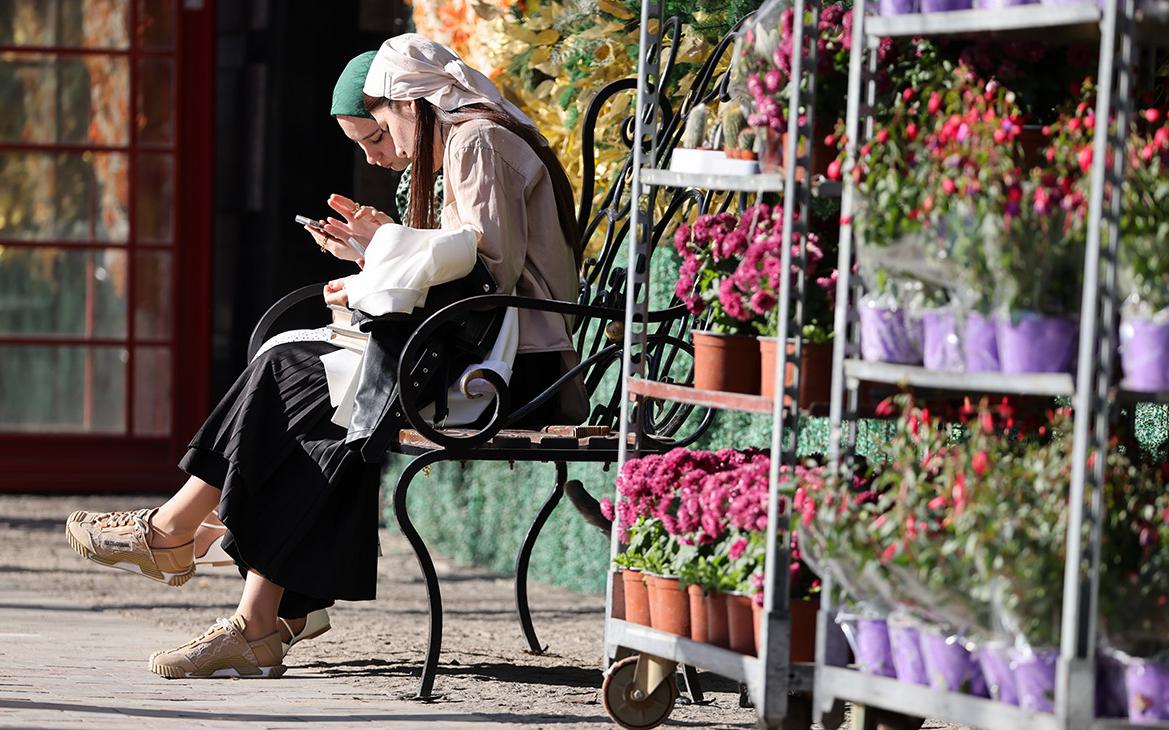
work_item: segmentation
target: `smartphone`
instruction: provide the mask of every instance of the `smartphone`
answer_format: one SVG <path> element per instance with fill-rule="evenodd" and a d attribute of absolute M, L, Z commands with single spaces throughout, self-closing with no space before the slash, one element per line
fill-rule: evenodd
<path fill-rule="evenodd" d="M 324 228 L 320 221 L 301 215 L 295 215 L 295 222 L 299 225 L 308 227 L 322 234 L 331 240 L 341 242 L 341 241 L 327 232 Z M 358 255 L 364 257 L 365 253 L 365 248 L 358 242 L 353 237 L 349 237 L 345 243 L 351 247 Z"/>
<path fill-rule="evenodd" d="M 331 238 L 334 238 L 326 233 L 320 221 L 306 216 L 296 215 L 295 217 L 295 221 L 298 225 L 307 226 Z"/>

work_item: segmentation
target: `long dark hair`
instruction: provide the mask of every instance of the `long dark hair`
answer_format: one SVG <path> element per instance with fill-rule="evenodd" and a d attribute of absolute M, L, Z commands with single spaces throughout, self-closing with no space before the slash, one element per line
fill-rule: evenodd
<path fill-rule="evenodd" d="M 583 261 L 583 245 L 576 216 L 576 206 L 573 191 L 564 168 L 555 153 L 533 128 L 522 123 L 508 113 L 485 104 L 471 104 L 449 112 L 442 111 L 424 99 L 418 99 L 416 106 L 416 125 L 413 143 L 413 164 L 407 224 L 416 228 L 438 228 L 434 199 L 435 172 L 430 162 L 434 156 L 434 130 L 437 122 L 444 128 L 475 119 L 485 119 L 506 129 L 524 140 L 539 158 L 547 170 L 552 184 L 560 227 L 566 242 L 571 249 L 578 271 Z M 386 98 L 363 95 L 364 108 L 370 113 L 389 102 Z"/>

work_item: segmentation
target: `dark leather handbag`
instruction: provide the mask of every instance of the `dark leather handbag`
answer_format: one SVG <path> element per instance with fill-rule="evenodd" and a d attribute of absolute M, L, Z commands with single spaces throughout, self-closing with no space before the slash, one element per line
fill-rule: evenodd
<path fill-rule="evenodd" d="M 409 339 L 425 320 L 444 307 L 470 297 L 497 293 L 497 284 L 483 261 L 478 259 L 472 272 L 463 278 L 433 287 L 428 292 L 426 305 L 408 314 L 391 314 L 374 317 L 354 311 L 353 324 L 370 335 L 362 361 L 354 405 L 346 440 L 351 449 L 359 449 L 365 462 L 379 463 L 397 442 L 400 430 L 409 425 L 401 405 L 401 394 L 398 379 L 402 353 Z M 440 425 L 447 414 L 446 402 L 447 390 L 469 365 L 482 361 L 490 353 L 501 328 L 505 310 L 496 308 L 468 312 L 444 325 L 430 338 L 419 360 L 409 366 L 410 377 L 420 390 L 418 408 L 433 403 L 435 407 L 435 423 Z"/>

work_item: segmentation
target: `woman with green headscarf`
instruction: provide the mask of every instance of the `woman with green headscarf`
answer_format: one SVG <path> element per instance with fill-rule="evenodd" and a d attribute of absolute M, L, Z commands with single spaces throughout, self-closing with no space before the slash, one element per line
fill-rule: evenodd
<path fill-rule="evenodd" d="M 421 36 L 406 33 L 351 61 L 337 83 L 332 111 L 344 133 L 362 148 L 371 164 L 403 170 L 407 159 L 417 162 L 407 226 L 391 223 L 385 215 L 335 194 L 328 203 L 345 221 L 330 218 L 318 243 L 338 257 L 364 263 L 342 241 L 370 248 L 363 272 L 326 287 L 325 301 L 355 309 L 372 324 L 368 343 L 360 356 L 330 342 L 308 338 L 282 342 L 258 353 L 206 420 L 179 465 L 191 477 L 169 501 L 157 508 L 100 513 L 76 512 L 65 522 L 69 545 L 84 558 L 178 587 L 194 576 L 194 530 L 216 507 L 228 530 L 222 546 L 246 577 L 238 609 L 189 643 L 151 656 L 150 670 L 168 678 L 271 677 L 283 675 L 280 617 L 305 617 L 338 601 L 375 598 L 381 461 L 411 412 L 446 427 L 480 423 L 495 383 L 514 383 L 514 402 L 536 405 L 519 417 L 533 423 L 580 423 L 587 415 L 588 400 L 570 338 L 571 322 L 563 315 L 514 307 L 460 320 L 411 373 L 414 390 L 397 388 L 398 357 L 421 321 L 448 302 L 497 291 L 539 299 L 572 300 L 576 295 L 581 254 L 570 185 L 562 167 L 532 122 L 502 96 L 486 76 L 470 68 L 450 50 Z M 441 167 L 448 172 L 442 206 L 435 206 L 432 181 Z M 470 377 L 489 369 L 496 377 Z"/>

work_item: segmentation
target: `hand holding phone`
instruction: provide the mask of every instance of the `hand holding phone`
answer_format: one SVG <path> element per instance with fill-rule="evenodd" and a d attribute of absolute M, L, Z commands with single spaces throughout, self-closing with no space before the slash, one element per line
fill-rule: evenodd
<path fill-rule="evenodd" d="M 364 256 L 364 248 L 352 238 L 347 242 L 342 241 L 327 231 L 321 221 L 302 215 L 295 215 L 295 222 L 299 225 L 309 228 L 312 231 L 326 239 L 327 242 L 346 245 L 354 251 L 359 258 Z M 329 251 L 340 258 L 347 258 L 339 255 L 334 251 Z M 323 245 L 321 247 L 323 251 L 330 250 Z"/>

